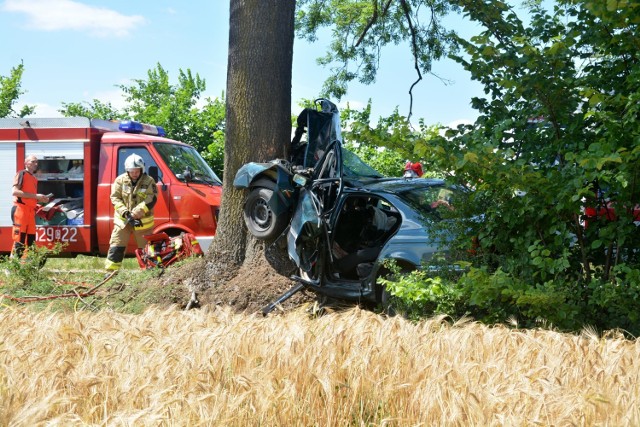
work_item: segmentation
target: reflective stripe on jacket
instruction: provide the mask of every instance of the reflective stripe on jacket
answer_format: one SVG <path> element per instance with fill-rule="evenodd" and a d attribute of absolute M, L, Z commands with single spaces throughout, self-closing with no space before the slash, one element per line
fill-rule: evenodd
<path fill-rule="evenodd" d="M 110 198 L 115 210 L 114 219 L 114 224 L 124 228 L 127 223 L 127 219 L 123 216 L 125 212 L 132 212 L 139 209 L 143 210 L 145 213 L 141 219 L 142 225 L 135 230 L 140 230 L 153 228 L 154 222 L 154 218 L 153 209 L 157 200 L 157 187 L 154 179 L 145 173 L 141 175 L 134 185 L 127 172 L 117 177 L 112 185 Z"/>

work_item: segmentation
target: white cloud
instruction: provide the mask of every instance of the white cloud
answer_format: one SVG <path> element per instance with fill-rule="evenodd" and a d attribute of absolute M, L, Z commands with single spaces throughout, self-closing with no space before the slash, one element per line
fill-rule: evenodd
<path fill-rule="evenodd" d="M 28 28 L 46 31 L 73 30 L 88 33 L 93 36 L 102 37 L 125 37 L 137 26 L 145 23 L 145 17 L 138 15 L 127 16 L 110 9 L 92 6 L 70 0 L 6 0 L 0 10 L 25 14 L 27 19 L 26 24 Z"/>

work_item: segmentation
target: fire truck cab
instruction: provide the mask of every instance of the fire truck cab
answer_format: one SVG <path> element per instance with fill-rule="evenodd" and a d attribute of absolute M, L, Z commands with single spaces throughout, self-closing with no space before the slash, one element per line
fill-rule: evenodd
<path fill-rule="evenodd" d="M 41 207 L 37 217 L 36 245 L 51 247 L 58 242 L 63 244 L 62 255 L 93 254 L 106 254 L 113 225 L 114 210 L 110 198 L 111 185 L 118 175 L 124 173 L 124 161 L 132 153 L 138 154 L 144 159 L 147 173 L 155 179 L 158 187 L 158 200 L 154 209 L 155 219 L 154 233 L 163 232 L 175 237 L 183 232 L 194 234 L 205 252 L 215 235 L 222 190 L 221 181 L 193 147 L 184 143 L 166 138 L 163 128 L 132 121 L 109 121 L 77 117 L 67 118 L 16 118 L 0 119 L 0 190 L 0 243 L 0 253 L 9 253 L 12 246 L 11 189 L 15 173 L 24 168 L 24 157 L 33 154 L 39 159 L 38 180 L 38 193 L 53 194 L 53 201 Z M 132 255 L 136 247 L 132 238 L 126 252 Z"/>

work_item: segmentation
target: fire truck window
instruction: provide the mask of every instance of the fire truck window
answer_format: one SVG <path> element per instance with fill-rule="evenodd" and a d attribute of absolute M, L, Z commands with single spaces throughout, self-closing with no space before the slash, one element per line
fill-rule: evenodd
<path fill-rule="evenodd" d="M 125 172 L 124 163 L 127 157 L 132 154 L 136 154 L 142 157 L 145 163 L 145 167 L 147 172 L 151 166 L 158 166 L 149 152 L 146 148 L 140 147 L 125 147 L 119 149 L 118 154 L 118 164 L 117 175 L 123 174 Z M 162 179 L 162 172 L 160 168 L 158 168 L 159 179 Z"/>

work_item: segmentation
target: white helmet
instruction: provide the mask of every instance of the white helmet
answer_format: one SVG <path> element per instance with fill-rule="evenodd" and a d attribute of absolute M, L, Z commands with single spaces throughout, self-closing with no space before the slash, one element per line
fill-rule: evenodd
<path fill-rule="evenodd" d="M 126 171 L 130 171 L 131 169 L 140 168 L 142 173 L 146 172 L 145 171 L 145 165 L 144 161 L 142 157 L 136 154 L 132 154 L 126 158 L 125 161 L 124 166 Z"/>

